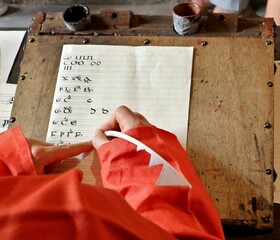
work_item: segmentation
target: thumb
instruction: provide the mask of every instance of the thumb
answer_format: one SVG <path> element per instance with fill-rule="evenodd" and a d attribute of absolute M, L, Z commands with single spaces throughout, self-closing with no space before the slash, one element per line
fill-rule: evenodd
<path fill-rule="evenodd" d="M 99 147 L 105 143 L 109 142 L 108 138 L 106 136 L 102 130 L 98 129 L 97 129 L 94 136 L 92 140 L 92 144 L 97 151 Z"/>

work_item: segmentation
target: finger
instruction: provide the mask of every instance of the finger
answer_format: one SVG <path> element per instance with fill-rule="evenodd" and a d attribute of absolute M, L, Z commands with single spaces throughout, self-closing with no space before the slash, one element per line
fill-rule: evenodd
<path fill-rule="evenodd" d="M 137 112 L 134 112 L 135 116 L 137 116 L 139 120 L 140 120 L 142 125 L 152 125 L 143 115 Z"/>
<path fill-rule="evenodd" d="M 100 127 L 100 129 L 104 131 L 109 130 L 115 130 L 120 131 L 120 127 L 117 121 L 116 120 L 116 110 L 111 116 L 107 122 L 103 123 Z"/>
<path fill-rule="evenodd" d="M 52 146 L 53 144 L 37 140 L 36 139 L 26 138 L 27 141 L 30 147 L 34 146 L 32 145 L 45 146 Z"/>
<path fill-rule="evenodd" d="M 105 143 L 109 142 L 108 138 L 106 136 L 102 130 L 98 129 L 99 130 L 96 130 L 94 138 L 93 136 L 92 145 L 93 145 L 95 149 L 97 149 L 102 145 Z"/>
<path fill-rule="evenodd" d="M 44 164 L 45 166 L 51 164 L 76 156 L 82 153 L 85 153 L 90 151 L 94 149 L 93 148 L 91 141 L 87 141 L 89 142 L 84 142 L 80 143 L 67 145 L 53 146 L 48 147 L 44 154 L 44 156 L 40 156 L 43 158 Z"/>
<path fill-rule="evenodd" d="M 135 113 L 125 106 L 121 106 L 117 108 L 117 109 L 113 114 L 111 118 L 106 123 L 101 126 L 102 131 L 111 130 L 120 130 L 124 132 L 132 128 L 138 127 L 141 126 L 151 125 L 145 118 L 144 116 L 138 113 Z"/>
<path fill-rule="evenodd" d="M 130 129 L 142 126 L 147 126 L 151 125 L 142 114 L 135 112 L 133 112 L 128 108 L 124 109 L 121 109 L 121 111 L 117 112 L 116 117 L 116 119 L 120 126 L 121 131 L 124 132 L 128 131 Z"/>
<path fill-rule="evenodd" d="M 114 112 L 108 121 L 101 126 L 101 129 L 105 131 L 108 130 L 122 130 L 122 127 L 123 123 L 127 118 L 130 119 L 135 116 L 134 115 L 133 112 L 128 108 L 125 106 L 119 106 Z"/>
<path fill-rule="evenodd" d="M 115 119 L 119 125 L 122 132 L 124 132 L 132 128 L 134 128 L 138 126 L 138 119 L 136 115 L 128 108 L 124 106 L 120 107 L 122 108 L 117 109 L 116 113 L 116 117 Z"/>

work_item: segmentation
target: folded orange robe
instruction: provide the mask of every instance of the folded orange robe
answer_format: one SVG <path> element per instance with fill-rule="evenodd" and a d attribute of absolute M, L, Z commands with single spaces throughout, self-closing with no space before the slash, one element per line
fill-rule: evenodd
<path fill-rule="evenodd" d="M 0 135 L 0 233 L 1 239 L 172 239 L 176 238 L 197 239 L 225 239 L 217 211 L 192 167 L 186 154 L 174 136 L 169 133 L 154 127 L 143 127 L 130 130 L 128 134 L 141 141 L 153 149 L 180 171 L 192 185 L 192 190 L 187 187 L 169 186 L 156 186 L 155 183 L 161 170 L 161 165 L 148 167 L 149 155 L 144 151 L 136 151 L 136 146 L 121 139 L 115 139 L 99 148 L 102 171 L 102 175 L 105 188 L 100 188 L 81 183 L 82 174 L 79 170 L 75 169 L 59 175 L 37 175 L 27 143 L 19 128 L 13 128 Z"/>

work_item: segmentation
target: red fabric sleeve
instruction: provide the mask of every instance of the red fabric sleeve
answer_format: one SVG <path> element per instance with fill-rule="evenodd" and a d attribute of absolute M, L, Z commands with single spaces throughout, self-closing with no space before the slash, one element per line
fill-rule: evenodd
<path fill-rule="evenodd" d="M 32 240 L 38 239 L 42 240 L 81 239 L 112 239 L 116 240 L 131 239 L 148 239 L 155 240 L 162 239 L 166 240 L 175 238 L 148 220 L 142 217 L 129 206 L 120 194 L 108 189 L 102 188 L 97 188 L 89 185 L 81 184 L 81 172 L 75 169 L 60 175 L 49 175 L 0 177 L 0 233 L 1 239 L 9 240 L 26 239 Z"/>
<path fill-rule="evenodd" d="M 0 134 L 0 176 L 9 175 L 27 175 L 36 174 L 36 170 L 34 166 L 31 154 L 29 150 L 29 146 L 19 127 L 16 127 L 4 132 Z"/>
<path fill-rule="evenodd" d="M 60 175 L 34 175 L 35 171 L 32 162 L 29 147 L 19 128 L 13 128 L 0 135 L 0 165 L 1 169 L 0 184 L 0 233 L 1 239 L 9 240 L 26 239 L 32 240 L 38 239 L 42 240 L 47 239 L 57 240 L 66 239 L 117 239 L 121 240 L 126 239 L 149 239 L 153 240 L 164 239 L 174 239 L 174 237 L 156 225 L 141 216 L 131 208 L 119 193 L 108 189 L 95 187 L 81 183 L 82 174 L 79 170 L 75 169 Z"/>
<path fill-rule="evenodd" d="M 155 184 L 161 171 L 161 166 L 159 165 L 148 167 L 150 156 L 146 151 L 142 150 L 137 152 L 135 145 L 124 140 L 116 138 L 105 144 L 100 147 L 98 152 L 100 157 L 102 178 L 104 186 L 117 191 L 122 194 L 131 206 L 144 217 L 155 223 L 162 228 L 176 237 L 188 237 L 191 239 L 224 239 L 224 235 L 220 219 L 217 210 L 196 173 L 185 151 L 181 146 L 176 137 L 170 133 L 152 126 L 133 129 L 128 131 L 127 134 L 139 140 L 151 148 L 165 159 L 175 168 L 184 175 L 187 180 L 192 184 L 192 188 L 177 186 L 156 186 Z"/>

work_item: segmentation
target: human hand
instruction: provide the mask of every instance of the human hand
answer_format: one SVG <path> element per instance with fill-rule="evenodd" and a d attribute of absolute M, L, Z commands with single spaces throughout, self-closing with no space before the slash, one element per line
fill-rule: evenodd
<path fill-rule="evenodd" d="M 267 2 L 265 14 L 265 18 L 274 18 L 274 20 L 277 26 L 280 26 L 280 1 L 270 0 L 267 1 Z"/>
<path fill-rule="evenodd" d="M 138 113 L 132 111 L 128 108 L 125 106 L 119 106 L 108 121 L 103 124 L 96 132 L 94 137 L 92 141 L 93 146 L 97 149 L 102 145 L 105 143 L 109 142 L 109 140 L 104 133 L 104 131 L 111 130 L 115 130 L 123 132 L 125 132 L 133 128 L 134 128 L 142 126 L 150 126 L 153 124 L 150 124 L 144 116 Z"/>
<path fill-rule="evenodd" d="M 39 141 L 34 139 L 28 139 L 27 137 L 27 142 L 28 142 L 34 163 L 34 165 L 38 174 L 43 174 L 44 172 L 44 168 L 49 165 L 52 164 L 57 163 L 68 158 L 70 158 L 79 155 L 79 154 L 91 151 L 93 148 L 91 141 L 74 144 L 57 146 L 44 142 Z"/>

